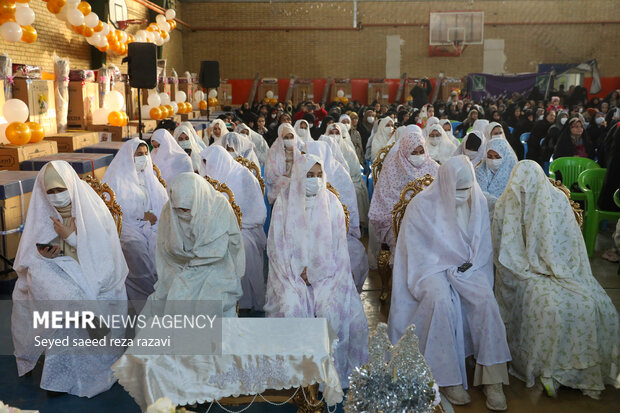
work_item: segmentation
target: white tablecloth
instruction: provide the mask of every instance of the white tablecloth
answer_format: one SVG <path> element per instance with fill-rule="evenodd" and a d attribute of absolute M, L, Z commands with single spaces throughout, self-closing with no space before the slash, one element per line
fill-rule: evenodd
<path fill-rule="evenodd" d="M 168 397 L 177 405 L 211 402 L 225 397 L 261 393 L 269 388 L 277 390 L 322 383 L 325 402 L 329 405 L 340 403 L 343 398 L 343 392 L 332 358 L 332 348 L 337 339 L 325 318 L 301 319 L 267 318 L 223 318 L 222 323 L 222 356 L 206 356 L 142 355 L 132 354 L 131 347 L 112 367 L 115 376 L 143 410 L 161 397 Z"/>

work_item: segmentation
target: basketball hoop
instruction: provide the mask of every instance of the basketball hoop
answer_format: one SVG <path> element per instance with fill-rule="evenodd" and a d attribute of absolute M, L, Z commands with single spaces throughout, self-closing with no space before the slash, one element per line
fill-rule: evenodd
<path fill-rule="evenodd" d="M 127 20 L 122 20 L 114 22 L 111 22 L 116 28 L 120 30 L 124 30 L 130 25 L 143 25 L 148 23 L 148 19 L 129 19 Z"/>
<path fill-rule="evenodd" d="M 452 42 L 439 45 L 429 45 L 429 57 L 460 57 L 465 49 L 467 45 L 462 41 L 457 40 Z"/>

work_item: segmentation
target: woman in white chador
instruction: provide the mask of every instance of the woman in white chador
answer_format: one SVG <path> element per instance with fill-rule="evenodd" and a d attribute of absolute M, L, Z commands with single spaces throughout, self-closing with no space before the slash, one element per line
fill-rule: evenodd
<path fill-rule="evenodd" d="M 32 311 L 50 308 L 51 304 L 41 304 L 47 301 L 55 303 L 54 310 L 65 311 L 91 310 L 97 315 L 127 314 L 125 280 L 128 271 L 112 216 L 102 200 L 88 184 L 80 179 L 70 165 L 63 161 L 52 161 L 43 166 L 36 179 L 26 221 L 14 265 L 18 278 L 13 294 L 12 333 L 19 376 L 23 376 L 34 368 L 40 356 L 46 352 L 40 387 L 52 392 L 64 392 L 79 396 L 92 397 L 109 389 L 115 381 L 110 367 L 123 352 L 106 349 L 104 354 L 79 354 L 79 350 L 71 347 L 48 350 L 41 346 L 36 346 L 34 337 L 39 335 L 41 339 L 89 339 L 89 332 L 84 329 L 33 329 Z M 112 330 L 109 337 L 122 338 L 125 331 Z M 54 247 L 40 247 L 36 244 L 50 244 Z"/>
<path fill-rule="evenodd" d="M 194 172 L 192 161 L 189 155 L 181 148 L 177 142 L 167 130 L 163 129 L 158 129 L 153 134 L 151 138 L 153 149 L 151 153 L 151 158 L 154 164 L 158 167 L 165 182 L 171 181 L 177 175 L 184 172 Z"/>
<path fill-rule="evenodd" d="M 222 139 L 222 145 L 231 155 L 233 159 L 240 156 L 252 162 L 257 166 L 261 165 L 258 158 L 254 151 L 254 145 L 246 135 L 233 132 L 228 132 Z"/>
<path fill-rule="evenodd" d="M 426 132 L 427 134 L 427 147 L 429 155 L 433 160 L 440 164 L 445 163 L 453 154 L 457 148 L 447 135 L 443 128 L 439 123 L 435 123 L 428 128 Z"/>
<path fill-rule="evenodd" d="M 486 142 L 485 155 L 480 164 L 475 170 L 476 178 L 487 200 L 490 218 L 492 219 L 496 201 L 501 195 L 505 189 L 512 171 L 517 162 L 517 157 L 507 140 L 495 138 Z"/>
<path fill-rule="evenodd" d="M 194 127 L 191 122 L 187 121 L 184 121 L 179 124 L 179 126 L 183 126 L 187 128 L 191 134 L 192 138 L 193 136 L 193 141 L 199 146 L 201 150 L 206 148 L 207 146 L 203 141 L 198 135 Z"/>
<path fill-rule="evenodd" d="M 348 173 L 343 166 L 338 163 L 333 157 L 330 148 L 325 142 L 317 141 L 310 141 L 305 144 L 305 153 L 314 155 L 321 159 L 326 173 L 329 177 L 329 183 L 339 192 L 340 200 L 348 207 L 350 223 L 347 235 L 348 248 L 350 256 L 351 268 L 356 287 L 360 294 L 369 271 L 368 258 L 364 246 L 360 240 L 361 236 L 357 203 L 355 188 Z"/>
<path fill-rule="evenodd" d="M 265 301 L 264 254 L 267 240 L 263 226 L 266 218 L 266 208 L 261 188 L 259 182 L 249 169 L 235 161 L 222 147 L 212 146 L 200 153 L 203 160 L 200 176 L 208 176 L 226 184 L 233 192 L 236 201 L 242 211 L 242 227 L 241 231 L 245 254 L 245 275 L 242 280 L 243 296 L 239 301 L 239 309 L 251 309 L 262 312 Z"/>
<path fill-rule="evenodd" d="M 284 190 L 289 184 L 295 156 L 300 153 L 298 146 L 298 138 L 293 127 L 289 124 L 282 124 L 278 130 L 278 137 L 270 147 L 265 165 L 265 181 L 267 198 L 269 203 L 273 204 L 282 190 Z"/>
<path fill-rule="evenodd" d="M 209 135 L 206 139 L 206 143 L 203 138 L 203 142 L 208 146 L 214 145 L 218 145 L 222 146 L 222 139 L 228 131 L 226 124 L 222 119 L 215 119 L 209 126 L 207 130 Z"/>
<path fill-rule="evenodd" d="M 465 156 L 455 156 L 441 165 L 436 180 L 412 199 L 405 212 L 397 239 L 394 261 L 391 309 L 389 316 L 390 339 L 395 344 L 409 325 L 414 324 L 420 340 L 420 350 L 424 355 L 442 392 L 452 404 L 469 404 L 465 358 L 472 355 L 476 361 L 473 386 L 482 385 L 487 399 L 487 407 L 492 410 L 506 410 L 506 403 L 501 384 L 508 384 L 506 361 L 510 361 L 505 329 L 493 291 L 493 254 L 487 205 L 483 194 L 475 180 L 472 165 Z"/>
<path fill-rule="evenodd" d="M 235 128 L 235 132 L 239 133 L 248 137 L 248 138 L 254 145 L 254 152 L 258 158 L 259 164 L 256 166 L 262 167 L 265 163 L 269 149 L 269 147 L 263 136 L 259 134 L 251 129 L 246 125 L 242 123 Z"/>
<path fill-rule="evenodd" d="M 309 123 L 305 120 L 304 119 L 300 119 L 295 122 L 294 127 L 296 133 L 300 140 L 305 143 L 314 140 L 311 135 Z"/>
<path fill-rule="evenodd" d="M 156 260 L 158 277 L 154 292 L 148 300 L 222 300 L 224 317 L 236 317 L 236 304 L 242 293 L 241 282 L 245 269 L 245 261 L 241 234 L 236 217 L 226 197 L 218 192 L 205 179 L 194 173 L 181 173 L 168 184 L 169 200 L 162 209 L 158 233 Z"/>
<path fill-rule="evenodd" d="M 194 172 L 199 171 L 200 159 L 200 155 L 199 155 L 202 150 L 202 146 L 195 140 L 190 128 L 185 125 L 180 125 L 174 130 L 173 137 L 177 142 L 180 147 L 189 155 L 191 159 Z"/>
<path fill-rule="evenodd" d="M 518 163 L 503 194 L 496 203 L 493 224 L 493 237 L 496 272 L 496 294 L 501 313 L 506 325 L 508 339 L 513 357 L 510 372 L 531 387 L 540 378 L 549 395 L 554 395 L 560 385 L 578 389 L 588 396 L 598 398 L 606 383 L 620 387 L 618 372 L 620 365 L 620 331 L 618 314 L 610 299 L 593 276 L 581 231 L 565 194 L 551 184 L 538 164 L 528 159 Z"/>
<path fill-rule="evenodd" d="M 348 387 L 348 377 L 354 368 L 362 365 L 368 361 L 368 328 L 360 297 L 351 276 L 350 259 L 347 246 L 345 218 L 341 202 L 325 187 L 329 177 L 325 175 L 319 157 L 297 154 L 291 183 L 278 198 L 274 206 L 268 241 L 269 272 L 265 310 L 268 317 L 326 317 L 331 327 L 337 334 L 339 340 L 334 351 L 334 360 L 343 388 Z"/>
<path fill-rule="evenodd" d="M 376 131 L 372 134 L 367 143 L 366 156 L 373 163 L 379 151 L 388 144 L 394 131 L 394 122 L 392 118 L 387 116 L 379 120 Z"/>
<path fill-rule="evenodd" d="M 129 268 L 129 273 L 126 281 L 127 295 L 130 300 L 145 300 L 153 291 L 153 287 L 157 279 L 155 264 L 158 219 L 162 208 L 168 199 L 166 190 L 156 177 L 148 151 L 148 145 L 143 141 L 135 138 L 126 142 L 119 151 L 108 168 L 103 178 L 103 182 L 108 184 L 115 194 L 123 215 L 123 223 L 120 238 L 122 249 Z"/>

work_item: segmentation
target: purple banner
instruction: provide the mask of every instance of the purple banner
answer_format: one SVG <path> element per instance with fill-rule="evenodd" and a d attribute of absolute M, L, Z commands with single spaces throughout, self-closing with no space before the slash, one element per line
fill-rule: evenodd
<path fill-rule="evenodd" d="M 544 95 L 549 84 L 549 79 L 550 73 L 536 73 L 508 76 L 476 73 L 467 75 L 467 90 L 474 101 L 481 102 L 486 99 L 494 99 L 510 97 L 514 91 L 526 96 L 532 91 L 535 86 L 539 89 L 540 93 Z"/>

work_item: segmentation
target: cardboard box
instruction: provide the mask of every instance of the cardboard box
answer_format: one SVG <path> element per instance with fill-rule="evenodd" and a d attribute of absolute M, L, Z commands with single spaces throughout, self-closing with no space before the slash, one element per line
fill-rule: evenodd
<path fill-rule="evenodd" d="M 112 154 L 92 153 L 61 153 L 53 155 L 40 157 L 23 162 L 20 166 L 22 170 L 38 171 L 47 163 L 51 161 L 60 160 L 67 161 L 81 178 L 87 175 L 92 175 L 94 169 L 95 177 L 101 180 L 113 158 Z"/>
<path fill-rule="evenodd" d="M 352 99 L 352 86 L 350 82 L 340 82 L 336 81 L 332 86 L 331 88 L 330 95 L 330 101 L 335 101 L 333 100 L 337 97 L 338 91 L 342 90 L 343 94 L 344 92 L 344 97 L 348 98 L 350 102 Z"/>
<path fill-rule="evenodd" d="M 142 132 L 145 133 L 154 131 L 157 126 L 158 121 L 154 120 L 146 120 L 142 119 L 142 124 L 143 128 Z M 134 128 L 137 134 L 138 132 L 139 120 L 132 120 L 130 121 L 129 121 L 128 125 Z"/>
<path fill-rule="evenodd" d="M 445 102 L 448 100 L 452 91 L 455 90 L 461 91 L 464 86 L 460 79 L 444 79 L 443 81 L 442 88 L 439 95 L 439 99 Z"/>
<path fill-rule="evenodd" d="M 81 153 L 99 153 L 116 155 L 116 154 L 126 142 L 100 142 L 93 145 L 84 147 L 77 150 L 76 152 Z"/>
<path fill-rule="evenodd" d="M 13 97 L 22 100 L 28 105 L 30 113 L 29 120 L 41 124 L 45 130 L 45 136 L 51 136 L 57 134 L 56 112 L 55 105 L 54 82 L 51 80 L 16 78 L 13 85 Z"/>
<path fill-rule="evenodd" d="M 97 132 L 92 132 L 80 130 L 68 130 L 70 131 L 46 138 L 48 140 L 56 141 L 58 145 L 58 152 L 62 153 L 67 152 L 74 152 L 79 149 L 100 142 L 99 135 Z"/>
<path fill-rule="evenodd" d="M 217 97 L 219 106 L 232 106 L 232 84 L 226 83 L 222 83 L 218 89 L 218 93 Z"/>
<path fill-rule="evenodd" d="M 32 171 L 0 171 L 0 227 L 2 231 L 10 231 L 19 228 L 25 220 L 32 191 L 38 172 Z M 15 258 L 21 236 L 21 232 L 17 231 L 13 233 L 0 236 L 0 254 L 9 259 Z M 16 274 L 12 272 L 0 276 L 0 281 L 15 278 Z M 11 268 L 2 260 L 0 260 L 0 270 L 5 271 Z"/>
<path fill-rule="evenodd" d="M 193 98 L 195 93 L 198 89 L 198 85 L 194 83 L 179 83 L 178 88 L 178 90 L 184 91 L 186 94 L 187 98 L 187 102 L 193 103 Z"/>
<path fill-rule="evenodd" d="M 58 149 L 57 142 L 44 139 L 45 140 L 35 143 L 31 143 L 23 145 L 14 145 L 10 144 L 6 145 L 0 145 L 0 169 L 5 170 L 17 171 L 20 170 L 20 163 L 37 157 L 55 154 L 58 153 Z"/>
<path fill-rule="evenodd" d="M 381 83 L 368 83 L 368 99 L 367 104 L 370 105 L 375 101 L 381 104 L 388 104 L 389 96 L 389 87 L 388 83 L 383 82 Z"/>
<path fill-rule="evenodd" d="M 3 106 L 4 104 L 6 99 L 4 91 L 5 80 L 0 80 L 0 116 L 2 113 Z"/>
<path fill-rule="evenodd" d="M 69 104 L 67 120 L 67 125 L 82 128 L 86 128 L 92 121 L 93 114 L 99 107 L 99 84 L 92 82 L 87 82 L 73 81 L 69 83 Z"/>
<path fill-rule="evenodd" d="M 258 102 L 263 102 L 266 97 L 267 92 L 270 91 L 274 94 L 273 98 L 275 99 L 279 99 L 278 92 L 278 84 L 277 82 L 273 83 L 269 82 L 270 83 L 261 83 L 258 88 L 258 92 L 256 98 Z"/>
<path fill-rule="evenodd" d="M 123 126 L 101 125 L 89 125 L 87 130 L 91 131 L 98 132 L 100 141 L 122 141 L 126 138 L 138 132 L 137 126 L 130 125 L 122 127 Z"/>
<path fill-rule="evenodd" d="M 180 85 L 174 83 L 170 83 L 169 85 L 170 87 L 170 91 L 169 95 L 172 102 L 176 101 L 177 93 L 178 89 L 179 90 L 178 86 Z"/>
<path fill-rule="evenodd" d="M 158 93 L 167 93 L 170 97 L 171 93 L 171 85 L 166 83 L 159 82 L 157 87 Z"/>
<path fill-rule="evenodd" d="M 293 87 L 292 101 L 294 106 L 305 101 L 314 101 L 314 83 L 311 81 L 296 81 Z"/>

